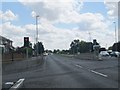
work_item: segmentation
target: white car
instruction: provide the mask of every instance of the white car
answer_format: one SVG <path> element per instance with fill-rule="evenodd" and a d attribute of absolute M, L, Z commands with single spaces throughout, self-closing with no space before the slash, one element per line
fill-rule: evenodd
<path fill-rule="evenodd" d="M 47 56 L 48 54 L 49 53 L 44 53 L 44 56 Z"/>
<path fill-rule="evenodd" d="M 111 57 L 120 57 L 120 52 L 116 51 L 112 51 L 114 52 L 110 53 Z"/>
<path fill-rule="evenodd" d="M 116 52 L 117 57 L 120 57 L 120 52 L 116 51 L 115 54 Z"/>
<path fill-rule="evenodd" d="M 101 56 L 109 56 L 109 53 L 106 51 L 102 51 L 98 54 Z"/>

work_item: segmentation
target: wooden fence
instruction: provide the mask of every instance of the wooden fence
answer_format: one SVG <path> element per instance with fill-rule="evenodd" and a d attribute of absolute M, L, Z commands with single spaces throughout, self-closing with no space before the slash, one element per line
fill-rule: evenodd
<path fill-rule="evenodd" d="M 9 61 L 20 60 L 25 58 L 25 54 L 21 53 L 4 53 L 6 54 L 2 54 L 2 61 L 4 62 Z"/>

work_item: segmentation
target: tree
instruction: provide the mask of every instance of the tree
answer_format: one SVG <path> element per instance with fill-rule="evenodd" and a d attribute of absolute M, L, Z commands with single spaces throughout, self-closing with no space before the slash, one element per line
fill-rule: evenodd
<path fill-rule="evenodd" d="M 111 45 L 108 49 L 108 50 L 112 50 L 112 46 Z"/>
<path fill-rule="evenodd" d="M 16 52 L 17 53 L 26 55 L 26 47 L 22 46 L 24 47 L 17 47 L 15 52 L 14 50 L 14 54 Z M 33 51 L 31 47 L 27 47 L 28 51 L 28 55 L 29 57 L 33 55 L 32 54 Z"/>
<path fill-rule="evenodd" d="M 55 48 L 53 52 L 54 53 L 55 53 L 56 55 L 57 51 Z"/>
<path fill-rule="evenodd" d="M 42 43 L 43 42 L 38 42 L 36 46 L 36 44 L 34 44 L 34 48 L 37 53 L 37 45 L 38 47 L 38 54 L 43 54 L 44 52 L 44 47 Z"/>
<path fill-rule="evenodd" d="M 40 54 L 44 53 L 44 47 L 42 43 L 43 42 L 38 42 L 38 53 Z"/>
<path fill-rule="evenodd" d="M 71 49 L 70 47 L 70 53 L 74 54 L 78 52 L 79 46 L 79 40 L 77 40 L 79 39 L 72 41 L 70 45 Z"/>
<path fill-rule="evenodd" d="M 60 54 L 69 54 L 69 50 L 62 50 L 61 49 Z"/>
<path fill-rule="evenodd" d="M 106 48 L 101 48 L 100 47 L 99 52 L 104 51 L 106 51 Z"/>
<path fill-rule="evenodd" d="M 92 42 L 88 42 L 76 40 L 75 40 L 71 42 L 70 47 L 70 53 L 74 54 L 79 52 L 82 53 L 93 51 L 93 47 L 92 49 L 93 45 Z"/>
<path fill-rule="evenodd" d="M 92 42 L 88 42 L 82 41 L 79 43 L 80 50 L 78 50 L 82 53 L 88 52 L 92 51 L 92 45 L 93 47 Z"/>
<path fill-rule="evenodd" d="M 59 49 L 55 50 L 57 49 L 54 49 L 53 53 L 58 54 L 60 53 L 60 50 Z"/>
<path fill-rule="evenodd" d="M 52 53 L 52 50 L 47 50 L 49 49 L 45 50 L 44 52 L 48 53 Z"/>
<path fill-rule="evenodd" d="M 120 53 L 120 40 L 118 43 L 114 43 L 112 47 L 112 50 L 115 51 L 119 51 Z"/>

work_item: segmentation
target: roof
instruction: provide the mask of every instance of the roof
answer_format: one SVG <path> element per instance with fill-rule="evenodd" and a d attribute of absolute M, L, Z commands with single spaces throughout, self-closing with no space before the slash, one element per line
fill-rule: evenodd
<path fill-rule="evenodd" d="M 0 41 L 6 40 L 5 41 L 13 42 L 13 41 L 4 37 L 0 35 Z"/>

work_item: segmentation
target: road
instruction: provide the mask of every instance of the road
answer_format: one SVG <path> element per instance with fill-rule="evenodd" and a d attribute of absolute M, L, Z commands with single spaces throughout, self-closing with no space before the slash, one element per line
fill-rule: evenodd
<path fill-rule="evenodd" d="M 19 72 L 9 73 L 10 74 L 5 73 L 3 76 L 3 83 L 7 82 L 8 81 L 14 81 L 20 78 L 25 78 L 24 87 L 25 88 L 118 88 L 118 60 L 106 60 L 102 61 L 88 60 L 81 60 L 73 58 L 66 57 L 61 55 L 49 55 L 45 57 L 44 62 L 42 65 L 34 67 L 34 68 L 24 70 Z"/>

